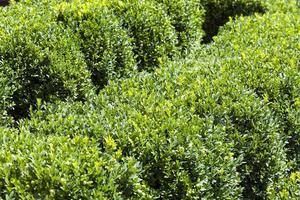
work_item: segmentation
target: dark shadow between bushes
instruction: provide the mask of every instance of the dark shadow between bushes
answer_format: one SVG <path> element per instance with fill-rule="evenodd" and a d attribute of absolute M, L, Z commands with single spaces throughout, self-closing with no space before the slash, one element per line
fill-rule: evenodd
<path fill-rule="evenodd" d="M 205 44 L 209 43 L 213 40 L 213 36 L 217 35 L 219 30 L 219 27 L 224 25 L 225 23 L 229 21 L 229 17 L 234 17 L 243 15 L 246 16 L 252 15 L 255 13 L 265 13 L 266 9 L 260 4 L 256 2 L 250 3 L 252 4 L 248 4 L 241 2 L 233 2 L 233 3 L 229 5 L 219 4 L 211 2 L 208 3 L 204 5 L 206 12 L 205 20 L 202 27 L 205 33 L 202 43 Z"/>
<path fill-rule="evenodd" d="M 9 4 L 9 0 L 0 0 L 0 6 L 7 6 Z"/>

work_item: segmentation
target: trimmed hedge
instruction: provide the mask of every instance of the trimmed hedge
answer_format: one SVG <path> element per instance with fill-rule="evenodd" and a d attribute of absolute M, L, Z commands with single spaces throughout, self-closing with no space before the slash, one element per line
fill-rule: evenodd
<path fill-rule="evenodd" d="M 78 1 L 74 1 L 71 3 L 62 3 L 57 6 L 58 14 L 58 20 L 63 22 L 75 32 L 76 32 L 81 40 L 77 42 L 80 43 L 82 52 L 84 53 L 87 65 L 92 74 L 92 81 L 98 88 L 102 88 L 110 80 L 122 77 L 127 77 L 136 71 L 135 60 L 132 50 L 131 44 L 131 40 L 128 36 L 126 31 L 121 26 L 119 20 L 105 5 L 105 4 L 99 1 L 82 3 Z"/>
<path fill-rule="evenodd" d="M 291 148 L 289 155 L 297 154 L 298 145 L 300 141 L 296 142 L 295 139 L 300 138 L 294 134 L 299 134 L 299 105 L 300 77 L 299 64 L 300 18 L 298 13 L 283 13 L 267 14 L 263 16 L 258 15 L 252 18 L 241 18 L 234 22 L 229 23 L 215 39 L 215 43 L 208 52 L 213 52 L 215 57 L 220 60 L 221 69 L 231 74 L 231 77 L 240 80 L 240 82 L 249 88 L 253 89 L 260 98 L 274 110 L 280 119 L 282 131 L 290 142 Z M 231 62 L 230 65 L 223 64 Z"/>
<path fill-rule="evenodd" d="M 166 69 L 158 70 L 152 75 L 147 75 L 112 84 L 103 90 L 96 99 L 85 105 L 54 105 L 37 112 L 30 121 L 25 121 L 22 126 L 26 127 L 30 132 L 48 135 L 56 134 L 61 135 L 71 135 L 75 134 L 85 135 L 96 138 L 101 142 L 105 136 L 110 135 L 121 149 L 124 156 L 130 155 L 140 161 L 144 172 L 142 178 L 160 198 L 181 198 L 204 197 L 216 199 L 233 199 L 242 197 L 242 190 L 247 191 L 246 186 L 261 196 L 265 196 L 268 185 L 282 176 L 286 169 L 284 146 L 276 119 L 272 116 L 272 111 L 259 100 L 252 91 L 245 88 L 235 80 L 230 81 L 228 74 L 220 74 L 208 63 L 190 62 L 171 63 Z"/>
<path fill-rule="evenodd" d="M 275 11 L 281 0 L 276 1 L 270 13 L 239 18 L 228 23 L 210 45 L 202 46 L 186 58 L 170 61 L 186 44 L 180 44 L 180 32 L 175 25 L 185 21 L 187 16 L 178 16 L 173 8 L 195 1 L 178 1 L 176 5 L 166 1 L 106 1 L 62 3 L 56 6 L 50 0 L 46 0 L 37 6 L 30 5 L 30 0 L 0 11 L 5 23 L 0 25 L 0 37 L 5 39 L 0 42 L 0 63 L 3 68 L 0 73 L 0 93 L 6 97 L 0 100 L 3 110 L 10 111 L 23 103 L 26 113 L 31 105 L 37 109 L 30 113 L 30 119 L 19 120 L 17 129 L 0 128 L 0 198 L 31 199 L 88 199 L 250 199 L 297 199 L 299 190 L 299 140 L 300 98 L 299 65 L 300 17 L 298 8 L 287 6 Z M 128 69 L 116 61 L 107 69 L 103 63 L 107 55 L 97 48 L 110 46 L 112 62 L 116 56 L 126 60 L 131 52 L 130 43 L 140 69 L 151 70 L 159 65 L 164 66 L 151 73 L 143 72 L 126 79 L 112 81 L 96 97 L 88 94 L 93 92 L 90 80 L 91 75 L 85 64 L 87 60 L 91 71 L 96 66 L 107 71 L 108 77 L 104 82 L 114 76 L 115 70 L 122 75 Z M 58 99 L 85 99 L 87 95 L 86 102 L 59 102 Z M 10 120 L 5 111 L 1 115 L 3 126 Z M 120 36 L 120 46 L 113 37 L 116 29 Z M 46 93 L 49 82 L 54 92 Z M 41 84 L 33 84 L 37 78 L 41 78 Z M 36 8 L 49 5 L 49 10 Z M 96 48 L 92 45 L 92 41 L 98 41 Z M 223 2 L 230 7 L 235 3 Z M 104 30 L 98 34 L 91 30 Z M 12 16 L 23 16 L 16 20 Z M 17 100 L 27 100 L 20 104 Z M 271 6 L 270 1 L 263 5 Z M 110 23 L 113 28 L 104 26 Z M 26 90 L 28 86 L 35 90 Z M 20 92 L 23 86 L 25 93 Z"/>
<path fill-rule="evenodd" d="M 199 117 L 188 103 L 196 104 L 197 98 L 189 99 L 189 92 L 195 91 L 195 93 L 203 91 L 198 83 L 202 77 L 196 75 L 200 72 L 196 70 L 187 78 L 180 83 L 172 82 L 182 78 L 190 73 L 177 71 L 178 65 L 173 65 L 172 69 L 159 71 L 153 76 L 138 77 L 124 81 L 119 84 L 112 84 L 104 89 L 95 100 L 85 105 L 80 104 L 68 105 L 63 104 L 46 107 L 46 111 L 39 110 L 30 121 L 24 122 L 23 126 L 31 132 L 47 135 L 57 134 L 62 135 L 76 136 L 78 134 L 96 138 L 102 145 L 105 137 L 111 137 L 122 151 L 122 156 L 132 156 L 140 162 L 143 170 L 141 178 L 150 188 L 155 198 L 176 199 L 199 197 L 229 199 L 233 197 L 238 198 L 242 189 L 238 186 L 239 180 L 236 168 L 240 163 L 240 158 L 233 157 L 231 141 L 227 141 L 226 130 L 221 124 L 215 123 L 213 117 Z M 194 90 L 188 88 L 190 80 L 194 80 L 193 86 Z"/>
<path fill-rule="evenodd" d="M 200 43 L 204 34 L 202 29 L 202 25 L 204 20 L 204 9 L 202 9 L 199 3 L 199 0 L 154 0 L 160 3 L 163 7 L 165 11 L 170 17 L 171 23 L 175 28 L 177 35 L 177 41 L 178 39 L 177 45 L 179 46 L 180 50 L 183 54 L 183 55 L 189 52 L 191 47 L 195 44 Z"/>
<path fill-rule="evenodd" d="M 124 29 L 128 31 L 129 36 L 133 39 L 132 44 L 134 53 L 136 57 L 137 63 L 140 70 L 152 70 L 157 67 L 165 60 L 173 57 L 178 54 L 176 31 L 163 7 L 154 1 L 148 1 L 130 0 L 128 1 L 111 1 L 108 6 L 110 7 L 119 18 Z"/>
<path fill-rule="evenodd" d="M 205 52 L 199 52 L 200 62 L 172 64 L 165 69 L 157 70 L 155 74 L 150 76 L 138 77 L 109 86 L 93 101 L 83 107 L 61 105 L 60 108 L 51 107 L 47 114 L 40 112 L 30 121 L 24 124 L 30 131 L 48 134 L 72 134 L 75 128 L 84 134 L 101 139 L 101 133 L 113 133 L 114 139 L 122 148 L 124 155 L 132 155 L 142 163 L 143 168 L 148 170 L 143 173 L 142 178 L 158 193 L 159 197 L 166 198 L 171 194 L 178 198 L 188 196 L 190 190 L 184 190 L 178 185 L 173 185 L 180 180 L 186 180 L 179 176 L 170 176 L 175 164 L 169 169 L 170 160 L 164 161 L 164 152 L 169 155 L 168 149 L 173 146 L 172 141 L 178 141 L 180 135 L 191 140 L 194 147 L 200 137 L 193 138 L 193 127 L 199 125 L 202 119 L 205 125 L 210 124 L 214 127 L 223 127 L 224 132 L 215 131 L 215 128 L 203 128 L 195 129 L 202 132 L 202 141 L 207 141 L 206 145 L 219 141 L 222 145 L 227 144 L 231 146 L 229 153 L 239 160 L 233 167 L 239 172 L 237 179 L 236 192 L 232 197 L 224 188 L 221 196 L 216 188 L 222 188 L 223 184 L 218 182 L 218 178 L 210 174 L 209 177 L 215 177 L 211 185 L 202 188 L 215 188 L 204 194 L 216 198 L 231 198 L 235 197 L 254 198 L 272 198 L 272 185 L 278 183 L 282 185 L 288 170 L 297 170 L 297 158 L 291 152 L 297 153 L 297 144 L 290 143 L 298 138 L 296 129 L 299 117 L 297 107 L 298 81 L 297 76 L 298 72 L 297 65 L 299 58 L 298 49 L 299 14 L 292 12 L 288 14 L 277 13 L 251 17 L 241 18 L 235 23 L 229 23 L 213 45 L 208 46 Z M 206 139 L 210 129 L 221 138 L 210 140 Z M 188 171 L 189 168 L 179 167 L 180 174 L 184 174 L 181 170 Z M 287 161 L 292 162 L 296 165 L 289 169 Z M 242 39 L 234 39 L 234 35 L 240 35 Z M 152 172 L 152 166 L 161 170 Z M 189 144 L 189 140 L 178 144 Z M 185 163 L 187 159 L 176 159 Z M 197 183 L 187 179 L 192 183 L 190 187 Z M 92 114 L 87 114 L 85 110 L 89 110 Z M 203 165 L 203 159 L 198 163 Z M 157 174 L 161 179 L 155 179 Z M 287 40 L 296 42 L 291 44 Z M 196 119 L 195 126 L 192 119 Z M 285 120 L 288 115 L 290 120 Z M 150 155 L 154 154 L 152 160 Z M 241 192 L 239 185 L 243 188 Z"/>
<path fill-rule="evenodd" d="M 9 78 L 8 88 L 7 94 L 8 106 L 4 109 L 17 119 L 28 115 L 29 106 L 35 106 L 37 98 L 47 101 L 54 101 L 60 99 L 75 99 L 80 100 L 85 99 L 88 94 L 91 93 L 92 86 L 89 79 L 90 74 L 86 68 L 85 62 L 77 44 L 76 43 L 77 39 L 69 29 L 66 29 L 52 21 L 45 11 L 34 7 L 29 7 L 19 4 L 10 7 L 0 13 L 1 18 L 0 35 L 0 59 L 2 80 Z M 5 82 L 0 84 L 7 84 Z"/>
<path fill-rule="evenodd" d="M 98 144 L 96 140 L 85 136 L 78 135 L 74 137 L 62 136 L 50 136 L 34 135 L 28 132 L 10 129 L 0 128 L 0 143 L 1 147 L 0 154 L 0 198 L 7 199 L 112 199 L 117 199 L 133 197 L 138 198 L 149 198 L 147 191 L 147 186 L 143 183 L 139 177 L 142 172 L 139 164 L 133 157 L 122 157 L 119 149 L 111 138 L 107 138 L 105 145 L 106 149 L 105 152 L 100 152 L 98 148 Z"/>
<path fill-rule="evenodd" d="M 278 119 L 277 126 L 285 145 L 287 156 L 291 166 L 292 171 L 299 171 L 299 121 L 300 115 L 298 103 L 300 87 L 299 77 L 300 73 L 299 68 L 299 62 L 300 56 L 299 51 L 300 31 L 300 25 L 299 11 L 291 9 L 289 13 L 279 12 L 271 14 L 259 15 L 252 17 L 240 17 L 237 21 L 232 21 L 225 26 L 217 37 L 214 38 L 215 42 L 207 48 L 205 54 L 201 48 L 194 56 L 198 58 L 202 57 L 207 60 L 214 60 L 214 64 L 216 68 L 230 76 L 230 79 L 234 79 L 246 87 L 254 91 L 264 104 L 268 106 L 274 113 L 274 117 Z M 244 195 L 251 198 L 262 197 L 256 189 L 245 187 L 249 189 L 244 190 Z M 244 185 L 259 187 L 262 186 L 255 181 L 250 179 L 250 182 L 245 180 Z"/>

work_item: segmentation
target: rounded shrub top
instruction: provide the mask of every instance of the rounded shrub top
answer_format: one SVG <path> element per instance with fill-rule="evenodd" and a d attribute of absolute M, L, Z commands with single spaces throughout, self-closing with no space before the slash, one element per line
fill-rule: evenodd
<path fill-rule="evenodd" d="M 5 11 L 1 12 L 0 43 L 0 62 L 3 76 L 11 78 L 9 84 L 11 88 L 9 99 L 13 102 L 13 107 L 7 108 L 12 115 L 16 118 L 27 116 L 28 112 L 29 106 L 34 106 L 37 98 L 47 101 L 53 101 L 59 99 L 65 100 L 68 99 L 75 99 L 82 100 L 90 93 L 92 88 L 90 80 L 90 74 L 87 69 L 85 61 L 77 43 L 77 39 L 71 31 L 52 21 L 47 13 L 34 7 L 28 7 L 21 4 L 9 8 Z"/>
<path fill-rule="evenodd" d="M 109 7 L 114 10 L 115 13 L 119 18 L 121 22 L 124 29 L 128 31 L 129 36 L 133 39 L 132 44 L 134 53 L 136 57 L 137 63 L 140 70 L 144 69 L 149 70 L 158 67 L 161 62 L 166 59 L 171 58 L 177 54 L 178 50 L 176 47 L 177 40 L 176 37 L 176 29 L 172 26 L 171 21 L 164 9 L 158 4 L 154 1 L 148 1 L 130 0 L 128 1 L 112 1 Z"/>
<path fill-rule="evenodd" d="M 110 80 L 123 77 L 127 77 L 136 72 L 136 67 L 135 58 L 132 51 L 131 40 L 127 34 L 126 30 L 121 27 L 119 20 L 106 5 L 104 1 L 87 2 L 83 3 L 76 1 L 69 3 L 62 3 L 56 6 L 56 10 L 58 11 L 57 20 L 62 22 L 76 33 L 80 39 L 78 42 L 85 57 L 88 67 L 92 74 L 92 82 L 100 89 Z"/>
<path fill-rule="evenodd" d="M 202 28 L 202 24 L 204 20 L 204 10 L 200 4 L 200 0 L 154 0 L 157 2 L 164 8 L 165 12 L 170 16 L 171 23 L 174 27 L 176 31 L 177 37 L 177 45 L 179 49 L 183 55 L 189 52 L 191 47 L 196 44 L 200 44 L 201 41 L 204 34 Z"/>

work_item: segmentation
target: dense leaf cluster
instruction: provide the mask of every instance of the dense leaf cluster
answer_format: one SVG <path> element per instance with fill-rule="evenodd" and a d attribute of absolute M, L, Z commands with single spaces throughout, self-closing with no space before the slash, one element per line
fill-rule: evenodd
<path fill-rule="evenodd" d="M 44 1 L 24 0 L 4 8 L 0 12 L 0 85 L 0 146 L 0 198 L 7 199 L 300 199 L 300 193 L 300 62 L 300 11 L 296 0 L 257 1 L 243 0 L 230 1 L 200 0 L 153 0 L 149 1 L 129 0 L 102 0 Z M 200 44 L 205 34 L 213 37 L 216 28 L 228 21 L 210 44 Z M 266 12 L 245 17 L 238 14 L 247 15 L 254 12 Z"/>

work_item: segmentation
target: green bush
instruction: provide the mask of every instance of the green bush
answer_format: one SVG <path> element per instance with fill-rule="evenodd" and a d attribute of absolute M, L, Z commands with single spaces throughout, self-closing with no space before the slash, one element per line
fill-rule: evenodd
<path fill-rule="evenodd" d="M 75 99 L 82 100 L 90 93 L 92 88 L 89 80 L 90 75 L 86 68 L 85 62 L 77 44 L 76 43 L 77 39 L 69 29 L 66 29 L 52 21 L 51 17 L 44 10 L 40 10 L 36 7 L 31 7 L 21 4 L 10 5 L 9 9 L 0 12 L 1 19 L 0 34 L 0 52 L 1 78 L 4 82 L 9 77 L 9 87 L 6 99 L 10 101 L 9 105 L 5 108 L 10 114 L 16 118 L 28 116 L 28 110 L 30 106 L 34 106 L 37 98 L 49 101 L 53 101 L 59 99 Z M 0 84 L 6 84 L 5 82 Z"/>
<path fill-rule="evenodd" d="M 249 88 L 253 89 L 259 97 L 275 111 L 280 120 L 282 130 L 287 139 L 291 138 L 290 143 L 288 144 L 291 154 L 298 152 L 299 146 L 299 102 L 300 79 L 299 62 L 299 40 L 300 18 L 298 14 L 292 12 L 288 14 L 283 13 L 267 14 L 263 16 L 258 15 L 252 18 L 241 18 L 238 20 L 230 23 L 224 28 L 219 36 L 215 38 L 215 43 L 209 51 L 214 53 L 219 60 L 223 70 L 231 74 L 232 78 L 238 79 Z M 232 63 L 227 66 L 222 63 Z"/>
<path fill-rule="evenodd" d="M 141 1 L 137 0 L 121 1 L 116 0 L 106 4 L 115 11 L 114 12 L 119 18 L 124 29 L 128 31 L 129 36 L 133 39 L 132 44 L 134 53 L 136 57 L 137 63 L 140 70 L 144 69 L 149 70 L 158 67 L 163 60 L 174 57 L 178 53 L 177 44 L 176 31 L 172 24 L 170 19 L 167 15 L 162 6 L 154 1 Z"/>
<path fill-rule="evenodd" d="M 299 12 L 300 4 L 299 0 L 263 0 L 265 1 L 261 1 L 264 7 L 268 9 L 266 10 L 269 12 L 283 12 L 287 13 L 293 11 Z"/>
<path fill-rule="evenodd" d="M 284 178 L 275 183 L 268 188 L 268 195 L 269 193 L 268 199 L 275 200 L 296 200 L 300 198 L 300 172 L 298 171 L 290 173 L 290 176 Z"/>
<path fill-rule="evenodd" d="M 152 75 L 145 75 L 117 83 L 113 83 L 102 91 L 98 97 L 84 105 L 80 104 L 68 105 L 64 104 L 49 106 L 44 112 L 40 110 L 34 114 L 30 121 L 24 121 L 21 125 L 33 133 L 66 135 L 80 134 L 96 138 L 101 142 L 106 135 L 111 135 L 123 151 L 123 155 L 134 156 L 141 164 L 144 172 L 141 178 L 147 183 L 158 197 L 165 198 L 179 198 L 203 197 L 217 199 L 230 199 L 241 198 L 242 190 L 246 191 L 250 190 L 259 196 L 265 197 L 267 187 L 271 181 L 281 177 L 285 170 L 285 154 L 278 126 L 271 110 L 252 92 L 243 87 L 239 82 L 234 80 L 230 81 L 228 74 L 221 74 L 207 63 L 186 61 L 172 64 L 164 69 L 158 70 Z"/>
<path fill-rule="evenodd" d="M 246 17 L 240 17 L 228 23 L 210 45 L 202 46 L 186 58 L 170 61 L 187 43 L 183 39 L 195 30 L 186 24 L 189 18 L 194 23 L 194 16 L 179 15 L 184 10 L 194 9 L 198 12 L 199 7 L 189 7 L 194 1 L 143 1 L 134 0 L 122 1 L 75 1 L 56 5 L 47 0 L 38 5 L 50 6 L 49 10 L 44 8 L 40 10 L 29 0 L 0 12 L 4 20 L 0 27 L 0 63 L 3 68 L 0 73 L 0 92 L 4 97 L 0 102 L 4 111 L 1 115 L 1 126 L 10 122 L 7 112 L 22 104 L 28 110 L 29 105 L 35 105 L 37 109 L 29 114 L 31 118 L 18 121 L 18 130 L 0 127 L 0 198 L 31 199 L 85 199 L 89 198 L 102 199 L 297 199 L 299 195 L 300 101 L 299 44 L 300 16 L 296 3 L 280 8 L 284 0 L 276 0 L 273 6 L 269 0 L 263 4 L 271 13 Z M 143 72 L 126 79 L 112 81 L 96 96 L 89 95 L 86 101 L 45 103 L 61 99 L 83 99 L 92 90 L 89 81 L 90 75 L 85 65 L 85 59 L 91 69 L 103 69 L 107 75 L 104 81 L 130 73 L 131 68 L 119 64 L 118 59 L 129 59 L 128 63 L 134 63 L 131 55 L 130 42 L 140 69 L 151 69 L 159 65 L 163 66 L 152 73 Z M 262 8 L 259 1 L 202 1 L 208 19 L 225 19 L 239 11 L 244 14 L 249 14 Z M 177 28 L 181 23 L 185 24 L 186 35 Z M 114 62 L 106 68 L 105 58 Z M 49 86 L 53 87 L 54 94 L 46 92 Z M 116 33 L 121 40 L 119 44 L 113 37 Z M 107 55 L 100 47 L 110 49 Z M 108 23 L 113 27 L 102 27 Z M 95 40 L 98 45 L 91 45 Z M 36 98 L 43 99 L 36 102 Z"/>
<path fill-rule="evenodd" d="M 165 11 L 171 18 L 171 23 L 175 28 L 177 35 L 178 45 L 182 53 L 189 52 L 191 46 L 196 43 L 200 43 L 203 36 L 202 24 L 204 19 L 204 11 L 199 4 L 199 0 L 154 0 L 160 3 L 163 7 Z"/>
<path fill-rule="evenodd" d="M 74 137 L 62 136 L 50 136 L 34 135 L 28 132 L 14 130 L 10 129 L 0 128 L 0 143 L 1 147 L 0 154 L 0 199 L 106 199 L 149 198 L 147 193 L 147 187 L 139 178 L 142 172 L 139 164 L 133 157 L 122 157 L 119 149 L 111 138 L 106 138 L 105 143 L 106 148 L 104 152 L 99 151 L 97 140 L 84 136 L 78 135 Z"/>
<path fill-rule="evenodd" d="M 203 39 L 203 43 L 207 43 L 212 41 L 213 37 L 218 34 L 219 28 L 229 21 L 230 18 L 235 18 L 238 16 L 243 15 L 245 16 L 252 15 L 255 13 L 263 13 L 267 12 L 271 13 L 280 12 L 288 12 L 292 11 L 299 12 L 299 1 L 295 0 L 233 0 L 235 1 L 229 0 L 197 0 L 201 6 L 205 11 L 204 22 L 202 27 L 205 33 L 205 35 Z"/>
<path fill-rule="evenodd" d="M 122 156 L 132 156 L 140 162 L 143 170 L 141 178 L 151 189 L 155 197 L 166 199 L 197 198 L 230 199 L 240 197 L 242 189 L 239 185 L 239 176 L 236 172 L 236 168 L 240 165 L 241 155 L 232 151 L 234 147 L 234 140 L 228 140 L 227 131 L 221 121 L 216 120 L 214 115 L 201 116 L 197 113 L 197 107 L 203 99 L 203 107 L 209 107 L 214 98 L 200 99 L 196 97 L 209 91 L 210 85 L 201 82 L 206 80 L 200 70 L 187 71 L 177 68 L 184 63 L 172 64 L 166 69 L 157 71 L 154 75 L 145 75 L 117 83 L 112 83 L 107 87 L 92 101 L 85 104 L 77 103 L 72 105 L 68 104 L 52 105 L 39 110 L 34 114 L 31 120 L 24 121 L 21 126 L 34 134 L 53 135 L 68 135 L 73 137 L 78 134 L 96 138 L 102 145 L 105 137 L 112 137 L 122 152 Z M 212 96 L 225 89 L 225 86 L 212 92 Z M 231 99 L 228 94 L 228 104 Z"/>
<path fill-rule="evenodd" d="M 251 17 L 240 17 L 237 21 L 232 21 L 225 26 L 217 37 L 214 38 L 215 42 L 204 50 L 203 48 L 198 51 L 195 56 L 200 59 L 211 60 L 217 69 L 226 74 L 230 79 L 234 79 L 247 88 L 253 90 L 263 103 L 269 107 L 274 113 L 274 118 L 277 118 L 276 126 L 278 126 L 277 132 L 280 132 L 284 141 L 287 153 L 288 160 L 293 163 L 295 170 L 299 169 L 299 105 L 299 92 L 300 86 L 299 77 L 300 73 L 299 68 L 299 39 L 300 21 L 299 14 L 291 11 L 287 13 L 280 12 L 271 14 L 259 15 Z M 245 196 L 260 196 L 260 192 L 250 189 L 244 191 Z M 256 180 L 251 180 L 249 175 L 250 182 L 245 180 L 244 185 L 257 187 L 261 187 L 261 184 L 257 184 Z"/>
<path fill-rule="evenodd" d="M 223 26 L 229 19 L 229 17 L 236 17 L 236 15 L 250 15 L 256 12 L 264 13 L 265 9 L 260 0 L 233 0 L 235 1 L 229 0 L 198 0 L 203 8 L 204 6 L 205 14 L 205 20 L 202 27 L 206 34 L 202 41 L 205 43 L 211 42 L 213 36 L 217 35 L 220 26 Z"/>
<path fill-rule="evenodd" d="M 8 126 L 12 124 L 12 118 L 8 115 L 7 110 L 12 109 L 14 104 L 13 103 L 12 96 L 14 92 L 16 89 L 14 85 L 12 84 L 11 80 L 15 79 L 14 78 L 13 71 L 10 69 L 2 69 L 0 72 L 0 97 L 1 95 L 0 104 L 0 111 L 1 109 L 0 118 L 0 126 Z M 1 64 L 0 62 L 0 66 L 2 66 Z"/>
<path fill-rule="evenodd" d="M 136 71 L 135 59 L 132 52 L 131 41 L 128 36 L 126 31 L 121 26 L 118 18 L 100 1 L 88 2 L 82 3 L 78 1 L 74 1 L 71 3 L 62 3 L 57 6 L 58 14 L 58 20 L 64 23 L 79 35 L 80 41 L 81 49 L 84 54 L 87 65 L 92 74 L 92 80 L 95 85 L 100 88 L 107 84 L 108 80 L 128 76 Z"/>

